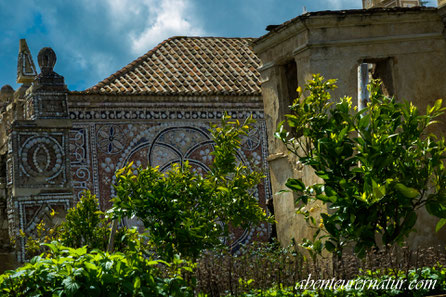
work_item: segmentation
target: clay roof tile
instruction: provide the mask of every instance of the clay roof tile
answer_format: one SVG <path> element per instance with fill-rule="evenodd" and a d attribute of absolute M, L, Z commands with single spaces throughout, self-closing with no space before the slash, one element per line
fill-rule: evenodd
<path fill-rule="evenodd" d="M 173 37 L 164 41 L 145 54 L 94 86 L 80 93 L 109 93 L 122 94 L 131 93 L 135 94 L 192 95 L 226 94 L 241 95 L 260 95 L 260 76 L 257 70 L 260 65 L 260 59 L 254 54 L 249 45 L 253 39 L 249 38 L 190 37 Z"/>

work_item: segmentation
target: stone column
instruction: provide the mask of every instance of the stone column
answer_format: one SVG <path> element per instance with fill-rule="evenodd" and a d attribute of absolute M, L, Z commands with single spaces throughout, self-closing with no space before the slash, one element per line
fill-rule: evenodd
<path fill-rule="evenodd" d="M 63 215 L 72 204 L 72 191 L 70 171 L 68 134 L 72 124 L 68 118 L 67 101 L 67 89 L 62 76 L 53 71 L 57 56 L 51 48 L 44 48 L 39 52 L 38 60 L 41 73 L 37 75 L 30 88 L 25 92 L 24 120 L 16 119 L 12 124 L 11 131 L 8 141 L 8 149 L 6 165 L 7 177 L 6 183 L 8 196 L 7 205 L 9 228 L 10 235 L 16 238 L 17 257 L 19 261 L 25 261 L 25 239 L 17 236 L 22 229 L 28 236 L 34 234 L 36 225 L 42 220 L 50 226 L 52 219 L 49 213 L 53 210 Z"/>

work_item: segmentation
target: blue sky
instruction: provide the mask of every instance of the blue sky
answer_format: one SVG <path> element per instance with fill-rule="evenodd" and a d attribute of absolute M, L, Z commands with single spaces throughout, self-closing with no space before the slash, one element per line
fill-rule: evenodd
<path fill-rule="evenodd" d="M 62 0 L 0 0 L 0 85 L 9 84 L 16 90 L 16 68 L 19 39 L 25 38 L 36 62 L 37 54 L 42 47 L 49 46 L 55 50 L 58 58 L 55 71 L 64 76 L 70 90 L 83 90 L 97 83 L 149 50 L 168 37 L 181 35 L 194 36 L 257 37 L 266 33 L 265 27 L 270 24 L 279 24 L 302 13 L 304 6 L 308 11 L 362 8 L 362 0 L 76 0 L 72 1 Z M 430 0 L 428 6 L 436 6 L 436 0 Z"/>

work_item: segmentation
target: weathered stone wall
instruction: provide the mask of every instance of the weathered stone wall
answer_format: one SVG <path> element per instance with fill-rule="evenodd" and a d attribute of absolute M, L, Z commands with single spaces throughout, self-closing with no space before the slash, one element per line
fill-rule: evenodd
<path fill-rule="evenodd" d="M 298 164 L 297 159 L 289 155 L 283 145 L 272 136 L 279 122 L 283 120 L 289 100 L 283 86 L 286 81 L 281 70 L 290 61 L 296 61 L 298 85 L 302 85 L 316 72 L 327 78 L 337 78 L 339 87 L 334 93 L 334 99 L 345 95 L 350 96 L 357 102 L 358 86 L 358 66 L 363 62 L 385 61 L 387 68 L 392 72 L 385 75 L 393 81 L 394 95 L 400 100 L 410 100 L 423 111 L 428 104 L 432 105 L 436 99 L 446 97 L 446 84 L 442 83 L 442 78 L 446 73 L 446 42 L 443 35 L 444 25 L 441 11 L 432 8 L 398 9 L 366 11 L 327 12 L 315 13 L 297 18 L 254 42 L 254 49 L 264 63 L 261 69 L 266 122 L 268 130 L 269 160 L 273 193 L 285 188 L 285 183 L 288 177 L 302 178 L 307 183 L 316 182 L 316 177 Z M 274 198 L 275 211 L 278 224 L 278 235 L 281 242 L 286 245 L 291 238 L 301 239 L 309 236 L 305 223 L 295 213 L 292 194 L 283 194 Z M 412 245 L 438 243 L 438 239 L 446 240 L 446 231 L 437 234 L 433 231 L 434 221 L 422 212 L 417 227 L 419 232 L 411 241 Z M 439 124 L 434 132 L 446 134 L 446 126 Z M 446 123 L 446 115 L 442 120 Z"/>

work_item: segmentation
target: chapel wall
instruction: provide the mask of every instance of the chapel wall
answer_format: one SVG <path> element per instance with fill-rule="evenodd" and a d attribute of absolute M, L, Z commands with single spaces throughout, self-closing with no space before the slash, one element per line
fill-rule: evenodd
<path fill-rule="evenodd" d="M 263 110 L 259 96 L 236 96 L 181 98 L 177 96 L 154 97 L 114 97 L 111 102 L 104 104 L 105 96 L 78 96 L 74 94 L 69 97 L 69 116 L 74 123 L 70 133 L 70 152 L 71 176 L 75 202 L 80 198 L 84 190 L 89 190 L 99 198 L 100 208 L 107 211 L 112 205 L 111 199 L 115 194 L 113 186 L 116 182 L 115 171 L 133 162 L 135 170 L 140 166 L 159 166 L 160 171 L 167 171 L 175 163 L 189 162 L 195 172 L 206 173 L 212 165 L 213 143 L 208 129 L 214 124 L 219 124 L 225 112 L 233 118 L 242 121 L 251 115 L 256 121 L 254 128 L 242 141 L 242 148 L 236 158 L 252 168 L 257 167 L 268 173 L 266 160 L 267 150 L 266 128 Z M 272 226 L 262 225 L 235 232 L 234 247 L 255 239 L 268 241 Z M 266 201 L 271 197 L 270 182 L 268 176 L 255 192 L 261 206 L 266 209 Z M 142 227 L 139 221 L 125 219 L 124 225 Z M 89 107 L 85 106 L 84 102 L 89 102 Z"/>

